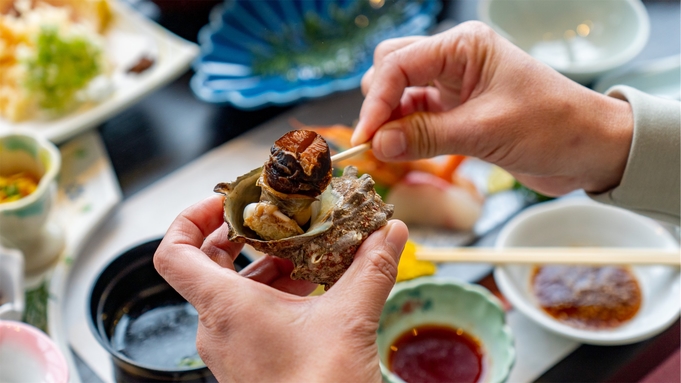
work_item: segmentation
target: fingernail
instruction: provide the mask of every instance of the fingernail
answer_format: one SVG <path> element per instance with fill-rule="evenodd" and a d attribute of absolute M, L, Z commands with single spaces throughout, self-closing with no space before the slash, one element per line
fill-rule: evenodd
<path fill-rule="evenodd" d="M 405 135 L 400 128 L 383 128 L 377 132 L 377 137 L 381 154 L 386 158 L 393 158 L 398 156 L 404 154 L 407 148 L 407 144 Z"/>
<path fill-rule="evenodd" d="M 400 226 L 402 225 L 397 222 L 393 221 L 388 223 L 388 232 L 385 239 L 386 243 L 392 248 L 397 256 L 401 254 L 403 250 L 407 240 L 404 230 Z"/>
<path fill-rule="evenodd" d="M 360 133 L 360 131 L 361 119 L 360 121 L 354 129 L 351 139 L 351 145 L 355 146 L 363 143 L 362 139 L 364 139 L 363 134 Z"/>

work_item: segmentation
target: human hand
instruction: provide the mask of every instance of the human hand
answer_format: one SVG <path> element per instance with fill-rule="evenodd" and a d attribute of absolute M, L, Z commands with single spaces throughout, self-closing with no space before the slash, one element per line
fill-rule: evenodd
<path fill-rule="evenodd" d="M 468 22 L 432 37 L 411 37 L 384 41 L 375 50 L 374 65 L 363 78 L 362 89 L 366 96 L 352 142 L 356 145 L 372 139 L 373 151 L 377 158 L 388 161 L 400 161 L 446 154 L 462 154 L 477 157 L 505 168 L 525 185 L 547 195 L 559 195 L 580 188 L 593 192 L 605 191 L 619 184 L 627 161 L 633 133 L 633 117 L 629 103 L 599 94 L 575 83 L 530 56 L 480 22 Z"/>
<path fill-rule="evenodd" d="M 155 267 L 168 283 L 195 307 L 199 314 L 197 348 L 200 356 L 220 382 L 288 382 L 328 381 L 351 382 L 381 382 L 376 341 L 376 333 L 381 311 L 396 278 L 398 260 L 408 236 L 406 226 L 399 221 L 390 221 L 387 226 L 372 234 L 360 247 L 351 266 L 334 286 L 322 296 L 306 297 L 316 286 L 308 282 L 291 280 L 289 276 L 294 266 L 290 261 L 270 256 L 259 259 L 237 274 L 232 263 L 242 247 L 227 240 L 227 228 L 222 219 L 222 198 L 216 195 L 183 211 L 169 228 L 154 257 Z"/>

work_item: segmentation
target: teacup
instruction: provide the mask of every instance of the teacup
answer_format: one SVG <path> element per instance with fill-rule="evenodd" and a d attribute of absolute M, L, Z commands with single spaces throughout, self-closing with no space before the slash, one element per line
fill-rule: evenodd
<path fill-rule="evenodd" d="M 42 137 L 25 133 L 0 134 L 0 175 L 5 177 L 24 172 L 38 180 L 37 188 L 31 194 L 14 201 L 0 203 L 0 238 L 7 245 L 15 247 L 23 252 L 25 259 L 25 271 L 29 274 L 39 272 L 53 263 L 60 254 L 64 246 L 64 231 L 52 218 L 51 213 L 56 197 L 56 180 L 61 164 L 60 151 L 51 143 Z"/>

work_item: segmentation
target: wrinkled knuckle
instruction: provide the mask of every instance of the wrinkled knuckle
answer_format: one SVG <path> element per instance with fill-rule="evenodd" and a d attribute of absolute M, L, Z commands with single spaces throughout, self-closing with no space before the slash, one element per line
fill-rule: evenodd
<path fill-rule="evenodd" d="M 370 267 L 374 269 L 372 274 L 384 277 L 393 282 L 396 278 L 397 274 L 397 261 L 385 250 L 375 250 L 369 258 L 370 262 Z"/>
<path fill-rule="evenodd" d="M 429 120 L 426 113 L 414 113 L 411 117 L 411 133 L 415 136 L 411 141 L 417 144 L 416 148 L 417 153 L 413 153 L 419 157 L 432 157 L 436 155 L 438 151 L 437 145 L 437 141 L 434 136 L 434 133 L 431 128 Z"/>
<path fill-rule="evenodd" d="M 378 328 L 378 324 L 371 320 L 361 313 L 352 310 L 347 312 L 346 313 L 346 317 L 344 321 L 345 325 L 345 329 L 350 337 L 359 337 L 360 339 L 368 335 L 371 339 L 370 335 L 375 334 Z"/>
<path fill-rule="evenodd" d="M 226 331 L 227 325 L 229 322 L 229 311 L 220 309 L 216 311 L 214 310 L 207 310 L 200 314 L 200 319 L 201 323 L 208 331 L 212 332 L 216 332 L 220 333 Z"/>
<path fill-rule="evenodd" d="M 476 20 L 472 20 L 464 22 L 460 25 L 462 29 L 470 33 L 477 34 L 488 34 L 493 29 L 483 22 Z"/>
<path fill-rule="evenodd" d="M 374 60 L 378 62 L 379 61 L 387 55 L 391 53 L 393 50 L 391 40 L 384 40 L 377 45 L 374 52 Z"/>

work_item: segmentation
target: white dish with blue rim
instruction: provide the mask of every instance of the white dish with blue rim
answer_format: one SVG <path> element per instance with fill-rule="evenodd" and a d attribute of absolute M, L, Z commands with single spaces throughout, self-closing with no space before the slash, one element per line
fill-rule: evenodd
<path fill-rule="evenodd" d="M 305 98 L 318 97 L 359 86 L 362 76 L 372 65 L 374 47 L 382 40 L 409 35 L 424 34 L 433 23 L 441 7 L 440 0 L 398 1 L 388 3 L 384 0 L 351 0 L 303 1 L 299 0 L 261 1 L 230 0 L 212 10 L 209 24 L 200 31 L 201 56 L 193 63 L 196 73 L 191 82 L 192 89 L 200 99 L 214 103 L 227 103 L 243 109 L 252 109 L 271 104 L 283 105 Z"/>

